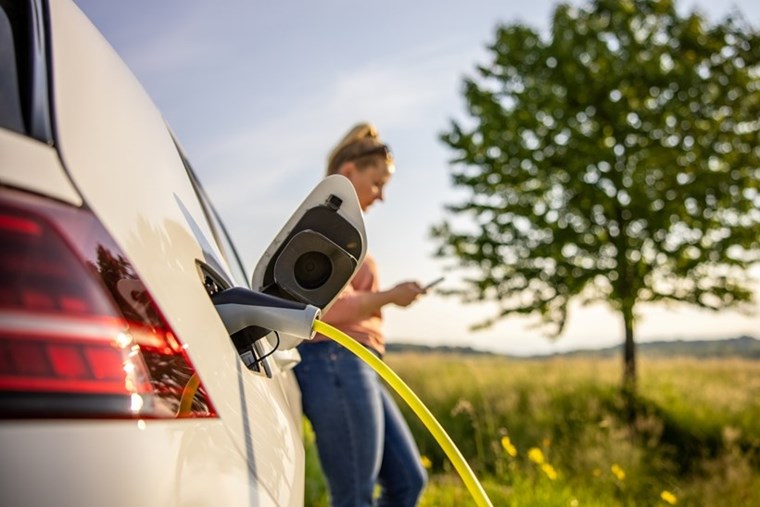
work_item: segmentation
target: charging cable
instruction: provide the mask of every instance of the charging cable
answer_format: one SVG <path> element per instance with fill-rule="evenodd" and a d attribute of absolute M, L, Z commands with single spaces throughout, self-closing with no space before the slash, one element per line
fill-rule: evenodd
<path fill-rule="evenodd" d="M 319 320 L 315 320 L 313 326 L 314 330 L 334 340 L 352 352 L 374 369 L 405 401 L 427 428 L 447 455 L 462 479 L 478 507 L 492 507 L 492 503 L 467 463 L 456 446 L 437 420 L 416 395 L 395 372 L 376 356 L 355 340 L 341 331 Z"/>
<path fill-rule="evenodd" d="M 191 413 L 193 399 L 200 385 L 200 380 L 196 371 L 188 380 L 188 381 L 184 387 L 181 396 L 177 415 L 180 417 L 188 417 Z"/>

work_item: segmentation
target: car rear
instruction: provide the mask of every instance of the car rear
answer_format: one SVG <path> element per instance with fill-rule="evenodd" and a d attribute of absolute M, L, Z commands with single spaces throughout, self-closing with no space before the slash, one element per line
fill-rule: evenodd
<path fill-rule="evenodd" d="M 0 319 L 0 490 L 7 505 L 301 505 L 303 501 L 303 460 L 297 392 L 291 376 L 272 363 L 265 372 L 247 371 L 209 300 L 214 290 L 247 283 L 212 208 L 157 109 L 125 65 L 74 4 L 68 0 L 22 2 L 2 0 L 0 15 L 0 97 Z"/>

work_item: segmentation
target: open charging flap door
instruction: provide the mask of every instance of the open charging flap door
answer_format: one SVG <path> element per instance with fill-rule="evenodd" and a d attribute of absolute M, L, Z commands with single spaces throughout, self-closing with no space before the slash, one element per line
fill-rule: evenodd
<path fill-rule="evenodd" d="M 348 179 L 340 175 L 332 175 L 323 179 L 311 192 L 280 231 L 260 259 L 252 275 L 252 286 L 253 290 L 282 298 L 313 305 L 326 312 L 343 289 L 351 280 L 360 266 L 366 254 L 367 244 L 363 215 L 353 186 Z M 302 339 L 281 334 L 278 349 L 283 350 L 293 349 Z"/>

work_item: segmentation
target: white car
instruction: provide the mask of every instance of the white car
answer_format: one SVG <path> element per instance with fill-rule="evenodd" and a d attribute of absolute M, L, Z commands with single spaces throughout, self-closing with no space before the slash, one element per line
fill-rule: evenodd
<path fill-rule="evenodd" d="M 304 472 L 300 396 L 291 368 L 300 360 L 294 346 L 311 335 L 311 323 L 348 282 L 364 254 L 366 239 L 354 190 L 343 177 L 326 178 L 305 200 L 267 250 L 249 282 L 226 231 L 158 110 L 119 57 L 71 0 L 0 0 L 0 460 L 0 497 L 6 506 L 157 506 L 303 506 Z"/>

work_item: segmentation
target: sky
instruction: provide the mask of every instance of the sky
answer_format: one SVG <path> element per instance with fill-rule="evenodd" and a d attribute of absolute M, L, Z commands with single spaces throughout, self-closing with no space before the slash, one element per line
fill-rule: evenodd
<path fill-rule="evenodd" d="M 547 30 L 556 2 L 545 0 L 518 1 L 510 0 L 395 0 L 361 3 L 339 0 L 274 2 L 258 0 L 132 0 L 125 2 L 74 0 L 134 72 L 165 117 L 231 233 L 249 275 L 276 233 L 323 175 L 328 151 L 351 126 L 363 120 L 374 123 L 395 154 L 397 170 L 386 190 L 386 201 L 373 206 L 365 216 L 370 250 L 379 263 L 381 289 L 409 279 L 425 283 L 445 274 L 443 288 L 456 286 L 462 273 L 445 270 L 452 262 L 435 258 L 430 228 L 445 218 L 444 208 L 463 195 L 451 186 L 449 161 L 452 155 L 438 138 L 453 120 L 465 120 L 462 81 L 486 60 L 485 46 L 492 40 L 497 24 L 523 23 L 541 31 Z M 571 307 L 569 320 L 561 337 L 551 340 L 534 327 L 535 318 L 510 316 L 487 330 L 471 331 L 470 326 L 495 314 L 494 304 L 464 305 L 459 300 L 431 294 L 406 309 L 389 306 L 383 309 L 388 342 L 459 346 L 518 355 L 542 354 L 618 345 L 623 339 L 622 319 L 603 306 Z M 760 337 L 760 302 L 754 317 L 732 312 L 702 312 L 684 307 L 641 307 L 636 332 L 637 340 L 730 338 L 744 334 Z M 760 27 L 760 2 L 749 0 L 730 2 L 680 1 L 679 11 L 699 10 L 710 20 L 722 19 L 733 7 L 754 27 Z"/>

